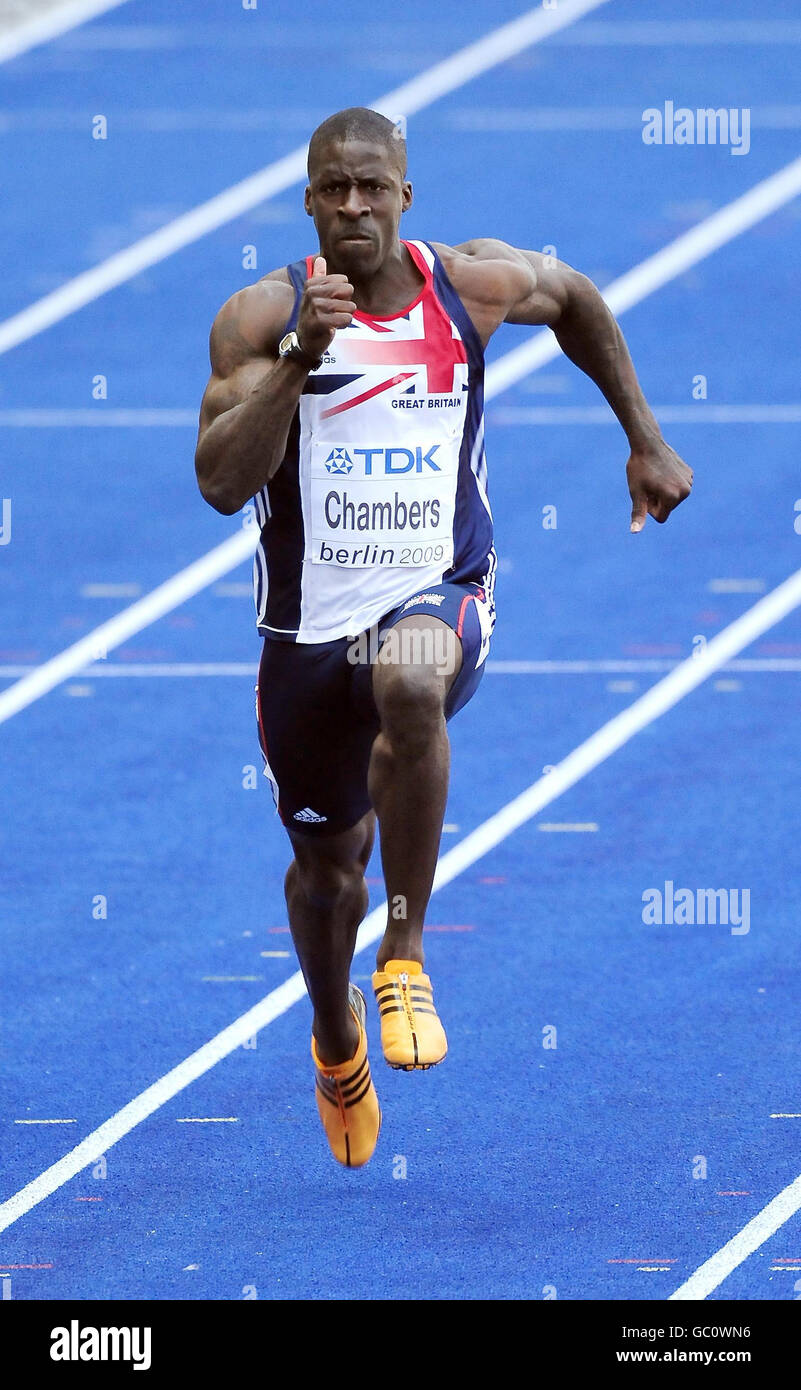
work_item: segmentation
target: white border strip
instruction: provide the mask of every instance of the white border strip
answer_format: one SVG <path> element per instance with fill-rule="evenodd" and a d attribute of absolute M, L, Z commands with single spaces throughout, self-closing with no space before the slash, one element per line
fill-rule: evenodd
<path fill-rule="evenodd" d="M 711 640 L 703 653 L 684 662 L 620 714 L 608 722 L 545 775 L 480 826 L 439 860 L 431 892 L 442 888 L 609 757 L 635 735 L 675 705 L 729 659 L 801 603 L 801 569 Z M 0 1205 L 0 1233 L 84 1169 L 150 1115 L 300 1000 L 307 990 L 299 970 L 267 996 L 116 1113 L 57 1162 Z M 383 936 L 386 918 L 386 900 L 369 913 L 358 933 L 356 953 L 364 950 Z M 797 1180 L 798 1200 L 787 1216 L 801 1204 L 801 1177 Z"/>
<path fill-rule="evenodd" d="M 58 322 L 119 285 L 306 177 L 306 145 L 259 171 L 73 279 L 0 324 L 0 354 L 7 351 Z M 393 118 L 411 115 L 599 7 L 609 0 L 562 0 L 557 9 L 534 8 L 369 104 Z"/>
<path fill-rule="evenodd" d="M 0 62 L 9 61 L 34 47 L 53 39 L 82 24 L 127 2 L 127 0 L 70 0 L 70 2 L 55 7 L 44 14 L 22 22 L 0 36 Z"/>

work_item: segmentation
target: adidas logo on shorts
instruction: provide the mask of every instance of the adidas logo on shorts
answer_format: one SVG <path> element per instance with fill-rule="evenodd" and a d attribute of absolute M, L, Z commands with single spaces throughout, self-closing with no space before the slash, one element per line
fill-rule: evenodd
<path fill-rule="evenodd" d="M 327 817 L 319 814 L 307 807 L 295 813 L 292 819 L 305 822 L 325 822 Z"/>

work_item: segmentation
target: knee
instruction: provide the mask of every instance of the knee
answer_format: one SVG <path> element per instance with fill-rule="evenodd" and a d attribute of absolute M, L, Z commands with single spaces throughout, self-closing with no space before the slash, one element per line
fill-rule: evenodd
<path fill-rule="evenodd" d="M 288 906 L 298 894 L 313 908 L 329 912 L 334 912 L 360 905 L 367 891 L 364 876 L 364 867 L 358 860 L 343 864 L 297 853 L 289 867 L 285 882 L 285 893 Z"/>
<path fill-rule="evenodd" d="M 381 720 L 381 730 L 390 745 L 392 754 L 406 758 L 416 758 L 424 755 L 432 740 L 441 729 L 444 719 L 444 691 L 442 683 L 431 668 L 413 667 L 397 667 L 389 672 L 383 682 L 377 703 Z"/>

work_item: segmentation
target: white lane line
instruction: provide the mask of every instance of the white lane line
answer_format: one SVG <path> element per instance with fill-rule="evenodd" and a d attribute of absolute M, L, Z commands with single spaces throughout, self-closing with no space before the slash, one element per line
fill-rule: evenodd
<path fill-rule="evenodd" d="M 179 1117 L 175 1122 L 182 1123 L 230 1123 L 239 1122 L 238 1117 Z"/>
<path fill-rule="evenodd" d="M 99 653 L 107 652 L 182 603 L 252 554 L 256 538 L 253 530 L 243 528 L 218 546 L 111 619 L 101 625 L 55 657 L 36 668 L 0 694 L 0 723 L 5 721 L 97 658 Z"/>
<path fill-rule="evenodd" d="M 15 1119 L 14 1124 L 28 1124 L 32 1125 L 39 1124 L 72 1124 L 77 1123 L 76 1119 Z"/>
<path fill-rule="evenodd" d="M 801 1208 L 801 1174 L 774 1198 L 729 1241 L 703 1264 L 669 1297 L 668 1301 L 701 1301 L 707 1298 L 729 1275 L 767 1240 Z"/>
<path fill-rule="evenodd" d="M 0 428 L 184 428 L 197 430 L 198 409 L 132 407 L 124 409 L 100 409 L 86 408 L 64 409 L 34 408 L 0 409 Z M 657 405 L 652 408 L 659 421 L 669 424 L 795 424 L 801 422 L 801 404 L 743 404 L 715 405 L 699 402 L 693 405 Z M 528 425 L 549 426 L 617 424 L 617 419 L 606 405 L 588 406 L 498 407 L 490 416 L 493 425 L 502 426 Z"/>
<path fill-rule="evenodd" d="M 84 598 L 137 597 L 141 592 L 141 585 L 133 582 L 111 583 L 98 583 L 85 583 L 80 590 L 80 596 Z"/>
<path fill-rule="evenodd" d="M 608 758 L 645 727 L 664 714 L 733 656 L 801 603 L 801 569 L 714 637 L 700 655 L 691 657 L 587 739 L 559 763 L 439 859 L 431 893 L 437 892 Z M 302 974 L 298 970 L 281 985 L 121 1109 L 62 1158 L 0 1205 L 0 1233 L 90 1164 L 155 1111 L 298 1002 L 306 992 Z M 360 953 L 381 938 L 386 925 L 386 900 L 369 913 L 359 929 L 355 953 Z M 801 1177 L 797 1180 L 801 1205 Z"/>
<path fill-rule="evenodd" d="M 257 975 L 235 975 L 221 976 L 209 976 L 201 977 L 202 982 L 219 982 L 223 983 L 238 982 L 258 982 L 263 981 L 264 977 Z"/>
<path fill-rule="evenodd" d="M 801 422 L 801 404 L 712 405 L 699 402 L 693 405 L 657 405 L 652 408 L 658 420 L 666 424 L 718 425 L 723 424 L 796 424 Z M 491 413 L 491 424 L 501 426 L 531 425 L 546 426 L 617 424 L 616 416 L 606 406 L 544 406 L 540 407 L 500 407 Z M 611 286 L 604 294 L 606 299 L 615 287 Z M 4 421 L 0 411 L 0 425 Z"/>
<path fill-rule="evenodd" d="M 487 673 L 497 675 L 540 675 L 544 676 L 625 673 L 658 673 L 676 669 L 679 659 L 559 660 L 492 660 L 487 660 Z M 94 679 L 101 677 L 110 678 L 255 678 L 258 673 L 258 662 L 160 663 L 113 663 L 104 661 L 80 669 L 76 674 Z M 721 670 L 751 673 L 801 673 L 801 658 L 743 658 L 725 664 Z M 0 664 L 0 679 L 17 679 L 39 669 L 34 663 Z M 622 686 L 635 683 L 613 682 L 609 685 Z"/>
<path fill-rule="evenodd" d="M 44 13 L 23 21 L 0 36 L 0 62 L 5 62 L 82 24 L 127 2 L 127 0 L 68 0 L 68 2 L 55 6 Z"/>
<path fill-rule="evenodd" d="M 461 133 L 490 133 L 511 137 L 515 135 L 561 131 L 594 134 L 605 134 L 610 131 L 627 131 L 640 137 L 643 127 L 643 108 L 614 106 L 563 106 L 472 107 L 449 110 L 444 116 L 444 124 Z M 787 105 L 751 106 L 751 127 L 753 131 L 798 129 L 801 124 L 801 106 Z M 4 129 L 65 129 L 75 124 L 75 113 L 68 110 L 48 112 L 44 119 L 39 111 L 27 113 L 22 109 L 4 119 Z M 126 123 L 130 129 L 134 125 L 129 117 Z M 247 112 L 242 112 L 244 130 Z"/>
<path fill-rule="evenodd" d="M 598 823 L 570 823 L 548 822 L 542 822 L 537 824 L 537 830 L 545 832 L 570 832 L 574 833 L 585 832 L 596 832 L 600 829 Z"/>
<path fill-rule="evenodd" d="M 760 578 L 735 578 L 715 578 L 708 581 L 707 588 L 709 592 L 720 593 L 763 593 L 767 587 L 765 580 Z"/>
<path fill-rule="evenodd" d="M 94 428 L 198 428 L 198 410 L 179 408 L 130 408 L 120 409 L 86 408 L 64 409 L 41 408 L 0 409 L 0 427 L 11 428 L 52 428 L 61 429 L 83 427 Z"/>
<path fill-rule="evenodd" d="M 660 288 L 801 193 L 801 156 L 787 165 L 708 217 L 610 284 L 603 292 L 604 299 L 616 316 L 643 300 Z M 487 394 L 493 396 L 515 383 L 520 377 L 560 355 L 561 349 L 550 330 L 543 330 L 490 366 L 486 374 Z"/>
<path fill-rule="evenodd" d="M 642 21 L 613 20 L 592 22 L 575 33 L 563 37 L 557 42 L 582 46 L 691 46 L 752 45 L 775 44 L 784 45 L 801 43 L 801 23 L 795 21 L 769 20 L 683 20 L 679 21 L 646 20 Z"/>
<path fill-rule="evenodd" d="M 612 673 L 644 673 L 674 670 L 679 664 L 678 660 L 657 658 L 635 659 L 542 661 L 510 660 L 494 660 L 490 658 L 487 663 L 488 670 L 498 674 L 525 674 L 548 675 Z M 742 658 L 726 663 L 721 669 L 727 671 L 751 672 L 794 673 L 801 672 L 801 658 Z"/>
<path fill-rule="evenodd" d="M 99 644 L 107 651 L 155 618 L 133 619 L 131 615 L 149 613 L 148 605 L 159 595 L 159 602 L 153 606 L 157 618 L 250 556 L 256 544 L 255 528 L 239 534 L 123 612 L 0 695 L 0 724 L 65 679 L 94 655 Z M 614 282 L 605 293 L 613 312 L 622 312 L 767 215 L 801 191 L 801 157 L 707 219 Z M 490 399 L 561 352 L 554 336 L 547 330 L 536 335 L 492 364 L 486 374 L 485 399 Z M 227 568 L 211 567 L 213 572 L 205 578 L 204 568 L 214 556 L 221 556 L 227 544 L 231 551 Z M 191 573 L 194 582 L 186 582 Z"/>
<path fill-rule="evenodd" d="M 0 354 L 31 338 L 117 286 L 305 178 L 306 144 L 219 194 L 70 281 L 0 324 Z M 452 91 L 596 9 L 609 0 L 563 0 L 557 8 L 534 8 L 495 30 L 369 104 L 393 119 L 401 115 L 411 116 Z"/>

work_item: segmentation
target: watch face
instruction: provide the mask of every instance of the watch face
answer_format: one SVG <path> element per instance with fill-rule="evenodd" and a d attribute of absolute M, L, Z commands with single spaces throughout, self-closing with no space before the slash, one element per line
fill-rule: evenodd
<path fill-rule="evenodd" d="M 279 355 L 284 355 L 290 352 L 295 344 L 295 334 L 290 332 L 283 337 L 279 344 Z"/>

